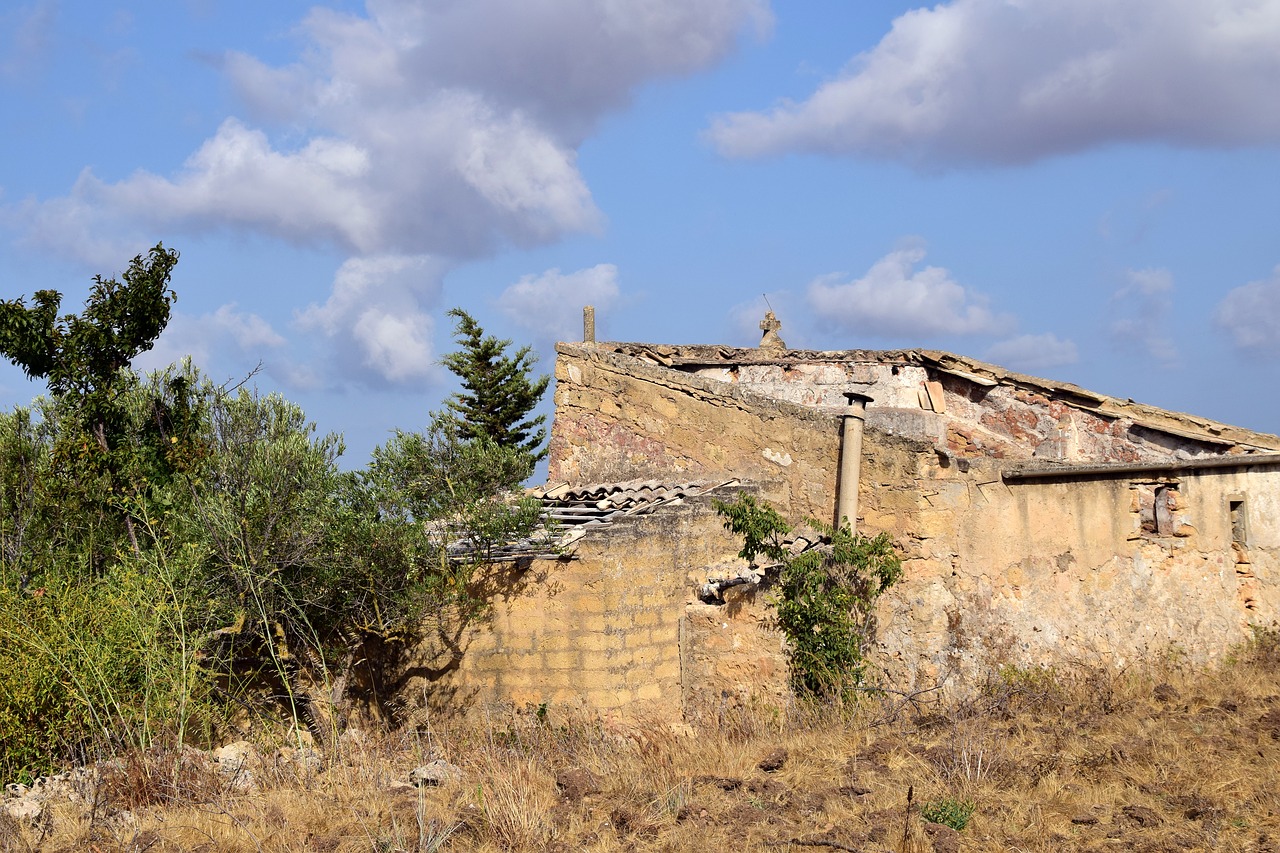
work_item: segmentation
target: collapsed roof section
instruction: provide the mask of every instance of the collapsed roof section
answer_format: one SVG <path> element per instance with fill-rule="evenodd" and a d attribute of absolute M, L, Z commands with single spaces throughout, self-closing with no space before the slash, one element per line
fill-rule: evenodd
<path fill-rule="evenodd" d="M 1028 454 L 1055 462 L 1135 462 L 1152 455 L 1181 459 L 1220 455 L 1280 451 L 1280 437 L 1090 391 L 1074 384 L 1043 379 L 951 353 L 926 349 L 825 351 L 745 348 L 711 345 L 664 345 L 622 342 L 587 345 L 678 372 L 712 378 L 817 409 L 835 411 L 842 407 L 844 391 L 870 391 L 875 402 L 868 409 L 923 410 L 946 415 L 948 401 L 961 404 L 949 421 L 971 414 L 978 435 L 965 436 L 975 442 L 980 455 L 1017 458 L 1020 454 L 1006 446 L 1031 439 L 1032 427 L 1007 429 L 979 405 L 971 412 L 963 411 L 967 402 L 980 404 L 995 390 L 1011 392 L 1022 402 L 1073 410 L 1112 424 L 1119 423 L 1125 438 L 1136 444 L 1156 444 L 1146 452 L 1121 453 L 1113 460 L 1103 448 L 1080 447 L 1073 453 L 1036 443 Z M 936 436 L 940 445 L 956 438 L 945 433 Z M 887 383 L 883 369 L 888 371 L 895 381 Z M 570 351 L 580 345 L 560 345 Z M 1089 424 L 1089 431 L 1103 431 Z"/>

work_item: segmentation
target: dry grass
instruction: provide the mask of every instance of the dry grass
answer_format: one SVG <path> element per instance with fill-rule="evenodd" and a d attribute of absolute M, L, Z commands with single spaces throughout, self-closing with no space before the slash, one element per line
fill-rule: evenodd
<path fill-rule="evenodd" d="M 39 828 L 0 818 L 0 850 L 193 851 L 324 851 L 695 850 L 704 852 L 745 850 L 1280 851 L 1280 650 L 1274 644 L 1255 647 L 1239 660 L 1210 672 L 1188 672 L 1167 664 L 1138 674 L 1081 667 L 1053 674 L 1006 671 L 968 702 L 913 711 L 872 703 L 851 713 L 811 713 L 789 721 L 765 714 L 737 719 L 713 731 L 678 736 L 661 726 L 589 723 L 547 724 L 529 716 L 482 727 L 346 738 L 318 773 L 305 774 L 288 765 L 267 766 L 255 792 L 230 793 L 213 768 L 173 751 L 124 758 L 92 810 L 60 803 Z M 401 785 L 410 770 L 436 756 L 463 767 L 466 781 L 450 787 L 418 790 Z M 958 833 L 923 824 L 920 809 L 944 800 L 975 805 L 972 821 Z M 782 767 L 767 774 L 756 765 L 780 748 L 788 754 Z"/>

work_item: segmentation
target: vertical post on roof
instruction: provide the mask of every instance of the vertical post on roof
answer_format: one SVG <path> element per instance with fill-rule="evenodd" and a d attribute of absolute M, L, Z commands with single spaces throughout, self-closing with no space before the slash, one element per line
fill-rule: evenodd
<path fill-rule="evenodd" d="M 849 404 L 842 415 L 842 431 L 841 454 L 836 506 L 836 524 L 839 528 L 847 518 L 851 532 L 856 532 L 858 505 L 863 428 L 866 404 L 873 401 L 871 397 L 855 392 L 844 392 Z"/>
<path fill-rule="evenodd" d="M 595 328 L 595 317 L 594 306 L 588 305 L 583 308 L 583 322 L 584 326 L 583 337 L 583 343 L 592 343 L 596 341 Z"/>

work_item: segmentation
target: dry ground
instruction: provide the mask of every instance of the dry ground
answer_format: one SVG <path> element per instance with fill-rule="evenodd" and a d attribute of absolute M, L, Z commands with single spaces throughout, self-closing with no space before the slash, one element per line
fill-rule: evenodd
<path fill-rule="evenodd" d="M 316 773 L 263 769 L 256 790 L 235 793 L 215 770 L 161 754 L 131 758 L 91 812 L 63 802 L 38 827 L 0 818 L 0 851 L 287 851 L 638 850 L 1075 851 L 1280 851 L 1280 645 L 1271 638 L 1212 671 L 1188 671 L 1166 662 L 1138 673 L 1077 666 L 1054 673 L 1006 671 L 969 702 L 911 706 L 896 699 L 865 702 L 853 711 L 727 714 L 717 726 L 679 735 L 661 726 L 543 721 L 532 715 L 477 727 L 345 736 Z M 404 784 L 411 769 L 436 756 L 463 767 L 465 781 L 449 787 L 416 789 Z M 972 819 L 960 833 L 923 820 L 948 802 L 954 808 L 973 804 Z"/>

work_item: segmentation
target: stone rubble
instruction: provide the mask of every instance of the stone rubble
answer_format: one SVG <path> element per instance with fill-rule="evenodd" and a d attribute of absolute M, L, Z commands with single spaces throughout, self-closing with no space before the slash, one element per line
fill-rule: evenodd
<path fill-rule="evenodd" d="M 409 775 L 410 782 L 416 787 L 444 787 L 460 783 L 463 777 L 463 772 L 461 768 L 441 759 L 437 759 L 412 770 Z"/>

